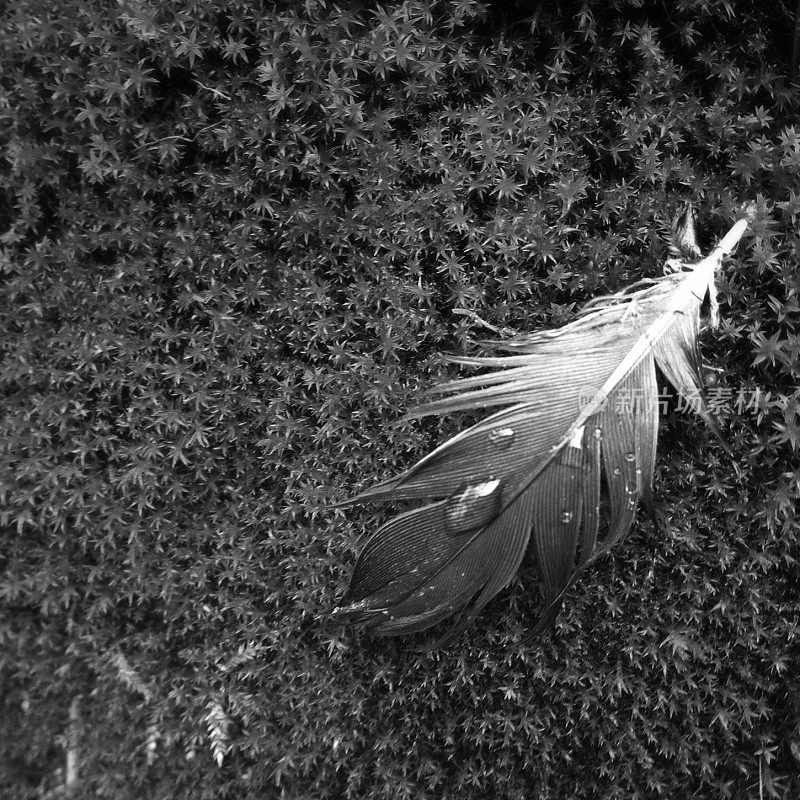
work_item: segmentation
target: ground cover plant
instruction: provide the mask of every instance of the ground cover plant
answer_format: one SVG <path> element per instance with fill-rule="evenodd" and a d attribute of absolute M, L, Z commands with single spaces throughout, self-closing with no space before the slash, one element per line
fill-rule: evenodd
<path fill-rule="evenodd" d="M 466 0 L 378 3 L 118 2 L 23 2 L 2 11 L 0 87 L 2 308 L 0 543 L 0 794 L 21 798 L 56 797 L 69 777 L 74 796 L 110 798 L 509 798 L 790 797 L 800 793 L 800 695 L 797 690 L 800 295 L 800 120 L 792 57 L 794 9 L 781 2 L 542 2 L 523 7 Z M 581 578 L 553 637 L 526 639 L 538 598 L 530 567 L 448 648 L 424 653 L 424 637 L 378 640 L 333 618 L 363 535 L 387 516 L 377 507 L 346 516 L 329 505 L 412 464 L 466 420 L 402 420 L 430 383 L 458 374 L 440 353 L 475 353 L 476 321 L 453 310 L 467 308 L 497 327 L 528 331 L 565 322 L 590 297 L 660 273 L 667 251 L 660 228 L 686 199 L 696 202 L 703 248 L 726 230 L 742 201 L 757 203 L 753 233 L 722 271 L 720 330 L 702 341 L 710 362 L 725 367 L 714 379 L 718 416 L 733 459 L 672 399 L 662 422 L 656 498 L 667 522 L 658 536 L 647 521 Z"/>

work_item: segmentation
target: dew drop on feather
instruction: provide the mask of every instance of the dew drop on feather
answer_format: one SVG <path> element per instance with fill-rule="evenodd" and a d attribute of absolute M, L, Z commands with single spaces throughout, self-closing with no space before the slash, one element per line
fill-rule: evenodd
<path fill-rule="evenodd" d="M 500 480 L 491 477 L 482 483 L 468 485 L 462 490 L 447 500 L 443 511 L 446 528 L 451 535 L 459 535 L 483 527 L 495 519 L 500 510 L 501 495 Z"/>
<path fill-rule="evenodd" d="M 562 523 L 567 524 L 571 522 L 573 518 L 573 512 L 568 510 L 564 510 L 561 515 L 561 519 Z"/>
<path fill-rule="evenodd" d="M 627 452 L 625 456 L 625 460 L 629 462 L 633 462 L 635 459 L 635 454 L 632 452 Z"/>
<path fill-rule="evenodd" d="M 615 475 L 619 475 L 621 474 L 621 470 L 618 468 L 614 468 L 613 470 L 613 474 Z"/>
<path fill-rule="evenodd" d="M 489 438 L 491 443 L 500 449 L 507 449 L 512 443 L 515 436 L 515 431 L 511 428 L 507 427 L 490 432 Z"/>
<path fill-rule="evenodd" d="M 600 427 L 596 427 L 594 431 L 594 437 L 599 440 L 602 438 L 602 430 Z"/>

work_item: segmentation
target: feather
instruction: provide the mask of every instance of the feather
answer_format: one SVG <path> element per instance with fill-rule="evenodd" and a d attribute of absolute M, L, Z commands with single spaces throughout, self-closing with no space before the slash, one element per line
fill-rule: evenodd
<path fill-rule="evenodd" d="M 694 207 L 687 201 L 681 211 L 673 220 L 669 240 L 669 249 L 672 256 L 690 263 L 698 261 L 703 257 L 696 239 Z"/>
<path fill-rule="evenodd" d="M 700 416 L 714 423 L 703 395 L 703 377 L 697 344 L 701 303 L 713 286 L 715 270 L 746 230 L 747 220 L 739 220 L 709 256 L 700 262 L 590 303 L 577 319 L 559 329 L 518 337 L 498 344 L 509 356 L 453 358 L 454 363 L 491 370 L 437 387 L 434 398 L 411 416 L 494 409 L 488 417 L 450 439 L 401 475 L 375 486 L 347 502 L 418 500 L 424 504 L 389 520 L 366 542 L 357 562 L 340 611 L 381 634 L 412 633 L 454 617 L 452 632 L 462 629 L 513 578 L 528 550 L 534 555 L 541 580 L 542 624 L 553 621 L 565 593 L 579 571 L 616 544 L 632 526 L 639 501 L 651 507 L 658 421 L 656 364 L 676 389 L 693 400 Z"/>

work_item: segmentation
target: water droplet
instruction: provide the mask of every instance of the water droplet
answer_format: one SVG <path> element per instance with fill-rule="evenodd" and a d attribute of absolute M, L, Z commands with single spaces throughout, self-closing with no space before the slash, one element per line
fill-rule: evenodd
<path fill-rule="evenodd" d="M 515 436 L 515 432 L 512 428 L 506 427 L 491 432 L 489 438 L 491 443 L 501 449 L 507 449 L 512 443 Z"/>
<path fill-rule="evenodd" d="M 571 522 L 574 516 L 573 512 L 568 510 L 564 510 L 561 515 L 561 519 L 562 523 L 567 524 Z"/>
<path fill-rule="evenodd" d="M 636 506 L 636 499 L 634 498 L 630 498 L 628 502 L 628 506 L 632 508 Z"/>
<path fill-rule="evenodd" d="M 451 535 L 459 535 L 483 527 L 492 521 L 500 511 L 501 498 L 500 481 L 491 477 L 482 483 L 468 485 L 462 490 L 447 501 L 444 510 L 445 523 Z"/>
<path fill-rule="evenodd" d="M 594 431 L 594 437 L 599 440 L 602 438 L 602 430 L 600 427 L 596 427 Z"/>
<path fill-rule="evenodd" d="M 613 470 L 613 474 L 616 475 L 620 475 L 621 472 L 619 468 L 614 468 Z"/>
<path fill-rule="evenodd" d="M 638 467 L 635 471 L 636 475 L 640 475 L 642 474 L 642 470 L 639 468 Z"/>
<path fill-rule="evenodd" d="M 627 452 L 625 456 L 625 460 L 629 462 L 631 462 L 635 461 L 635 454 L 632 452 Z"/>

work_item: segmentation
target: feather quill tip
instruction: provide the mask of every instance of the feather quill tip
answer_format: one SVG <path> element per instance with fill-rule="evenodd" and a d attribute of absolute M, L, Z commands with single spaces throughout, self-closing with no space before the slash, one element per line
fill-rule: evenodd
<path fill-rule="evenodd" d="M 743 218 L 747 221 L 749 225 L 752 225 L 756 218 L 758 211 L 758 206 L 756 202 L 751 201 L 744 204 L 741 213 Z"/>

